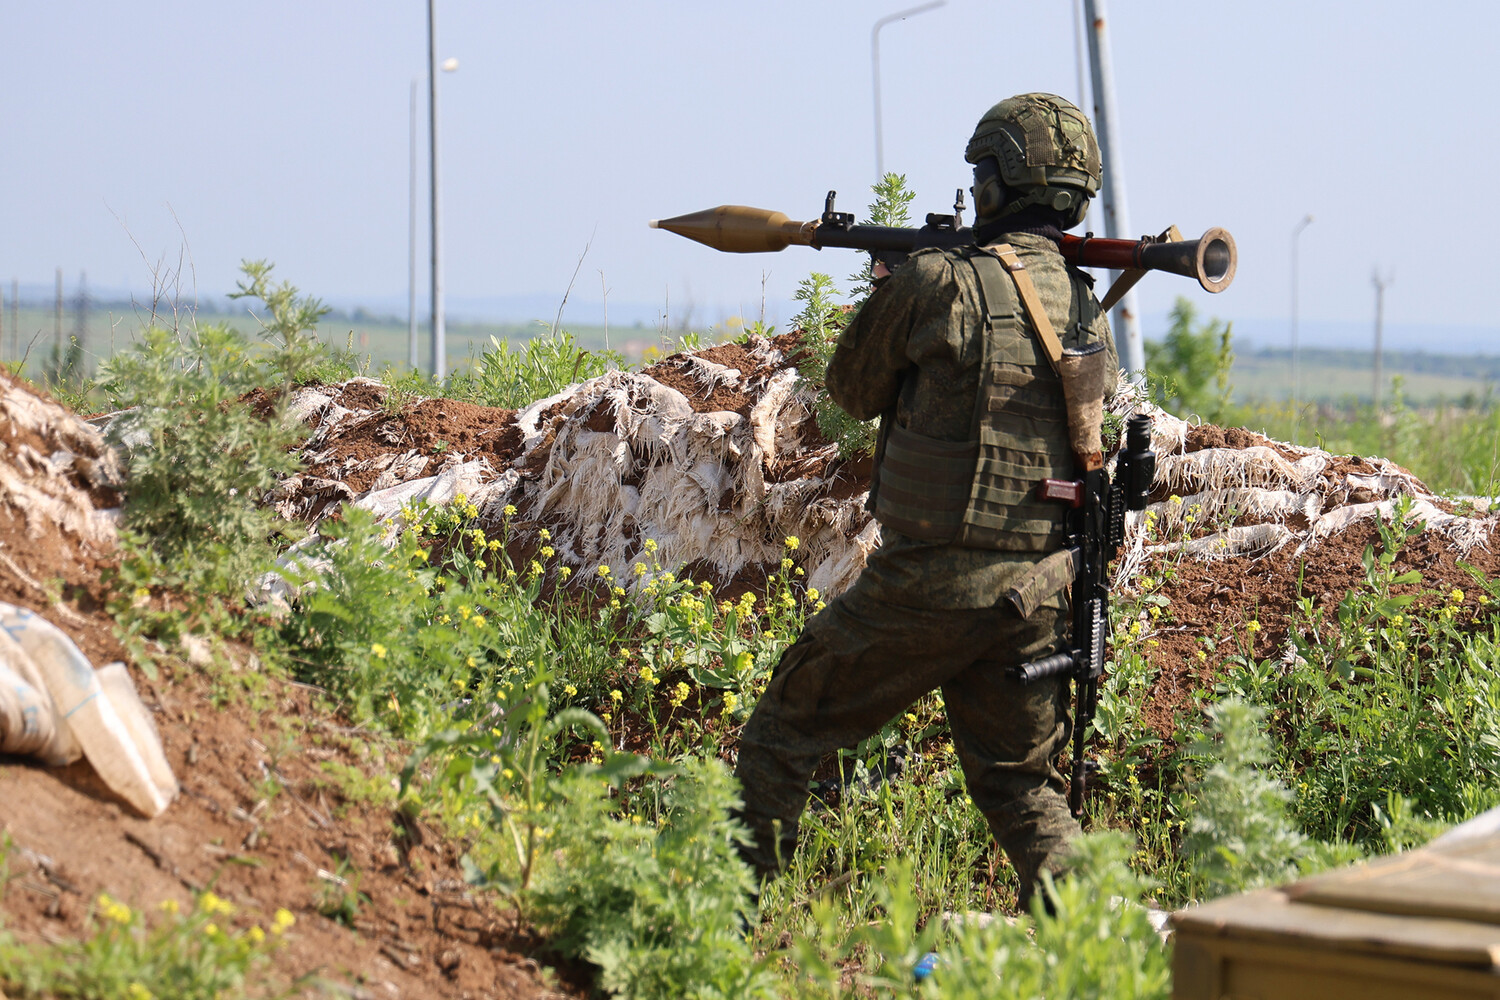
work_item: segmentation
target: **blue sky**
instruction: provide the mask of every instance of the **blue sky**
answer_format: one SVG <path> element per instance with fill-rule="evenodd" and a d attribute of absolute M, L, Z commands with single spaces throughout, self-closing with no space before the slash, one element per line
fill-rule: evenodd
<path fill-rule="evenodd" d="M 647 220 L 733 201 L 812 217 L 831 187 L 845 209 L 863 209 L 874 170 L 870 29 L 877 18 L 912 4 L 762 0 L 753 4 L 682 2 L 506 4 L 439 0 L 439 51 L 461 65 L 441 80 L 446 276 L 453 313 L 553 312 L 588 244 L 566 315 L 597 320 L 607 287 L 612 322 L 690 310 L 697 325 L 760 312 L 763 279 L 769 321 L 785 323 L 795 282 L 815 267 L 842 278 L 858 265 L 853 253 L 791 249 L 778 255 L 728 256 L 646 227 Z M 411 79 L 426 80 L 425 4 L 418 0 L 104 3 L 59 1 L 0 10 L 0 119 L 5 163 L 0 190 L 0 281 L 49 285 L 55 265 L 102 288 L 149 289 L 153 262 L 187 256 L 187 280 L 208 296 L 230 290 L 241 257 L 270 257 L 282 276 L 331 301 L 404 309 L 407 274 L 408 106 Z M 1500 5 L 1489 3 L 1115 1 L 1110 7 L 1123 162 L 1136 229 L 1229 227 L 1242 255 L 1235 286 L 1216 298 L 1181 280 L 1155 275 L 1141 286 L 1147 336 L 1180 292 L 1272 339 L 1289 314 L 1291 229 L 1308 212 L 1317 219 L 1302 236 L 1302 315 L 1310 330 L 1367 330 L 1373 311 L 1372 268 L 1395 272 L 1386 315 L 1399 328 L 1497 333 L 1488 250 L 1499 222 L 1493 73 Z M 1030 89 L 1079 96 L 1071 2 L 952 1 L 881 33 L 885 161 L 918 191 L 917 214 L 947 210 L 955 188 L 970 183 L 961 152 L 976 119 L 995 100 Z"/>

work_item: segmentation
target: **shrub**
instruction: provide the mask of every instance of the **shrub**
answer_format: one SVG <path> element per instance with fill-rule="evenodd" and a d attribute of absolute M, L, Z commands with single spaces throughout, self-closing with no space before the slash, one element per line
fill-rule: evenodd
<path fill-rule="evenodd" d="M 132 409 L 111 424 L 109 439 L 126 454 L 127 472 L 123 526 L 164 562 L 220 566 L 224 579 L 242 579 L 267 555 L 266 541 L 276 528 L 276 516 L 258 504 L 262 495 L 297 467 L 299 461 L 287 451 L 295 435 L 278 420 L 259 417 L 238 398 L 261 380 L 247 341 L 228 327 L 206 326 L 180 339 L 163 329 L 148 330 L 139 344 L 103 365 L 101 384 L 115 406 Z"/>

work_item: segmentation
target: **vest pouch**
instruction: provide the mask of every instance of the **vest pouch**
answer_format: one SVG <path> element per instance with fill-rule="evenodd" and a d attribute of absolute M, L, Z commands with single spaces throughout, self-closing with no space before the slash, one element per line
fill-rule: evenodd
<path fill-rule="evenodd" d="M 978 441 L 952 442 L 928 437 L 909 430 L 892 421 L 879 469 L 875 516 L 881 525 L 918 540 L 949 543 L 957 536 L 969 501 L 979 450 Z"/>

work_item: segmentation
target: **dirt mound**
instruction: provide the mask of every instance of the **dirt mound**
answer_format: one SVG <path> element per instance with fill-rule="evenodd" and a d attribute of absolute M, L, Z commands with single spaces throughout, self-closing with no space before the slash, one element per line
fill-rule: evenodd
<path fill-rule="evenodd" d="M 744 580 L 780 563 L 785 537 L 795 536 L 809 585 L 830 594 L 848 587 L 877 541 L 875 526 L 863 509 L 869 463 L 843 463 L 812 420 L 812 392 L 792 368 L 799 356 L 797 337 L 786 335 L 675 355 L 638 373 L 614 371 L 513 412 L 433 400 L 395 409 L 369 389 L 368 380 L 301 390 L 292 397 L 290 411 L 308 423 L 311 435 L 302 449 L 311 469 L 283 483 L 274 498 L 281 513 L 315 522 L 340 498 L 392 517 L 408 499 L 445 502 L 461 492 L 480 508 L 480 522 L 498 533 L 507 505 L 516 507 L 511 526 L 527 538 L 546 526 L 561 560 L 579 570 L 609 564 L 618 578 L 634 579 L 628 570 L 638 560 L 651 561 L 644 542 L 655 540 L 663 565 L 692 565 L 717 584 Z M 414 442 L 438 438 L 448 445 L 441 456 L 425 453 Z"/>
<path fill-rule="evenodd" d="M 99 432 L 71 411 L 0 370 L 0 600 L 37 611 L 65 630 L 95 664 L 120 658 L 121 650 L 104 610 L 105 590 L 99 578 L 115 562 L 122 468 L 114 453 L 106 446 Z"/>
<path fill-rule="evenodd" d="M 534 997 L 550 990 L 530 952 L 538 947 L 509 916 L 466 891 L 457 857 L 461 848 L 416 821 L 393 816 L 389 778 L 404 762 L 406 748 L 381 746 L 318 712 L 307 689 L 254 676 L 253 658 L 232 648 L 219 674 L 182 665 L 154 681 L 135 671 L 133 677 L 161 732 L 169 763 L 183 784 L 180 798 L 156 820 L 139 819 L 117 802 L 84 762 L 57 770 L 0 755 L 0 832 L 9 837 L 8 881 L 0 886 L 0 925 L 25 942 L 84 935 L 94 899 L 102 892 L 148 910 L 167 898 L 190 906 L 193 893 L 209 886 L 237 906 L 236 925 L 266 924 L 281 906 L 299 918 L 276 967 L 290 978 L 311 971 L 357 984 L 350 995 L 373 997 Z M 28 608 L 54 622 L 97 664 L 128 657 L 105 610 L 108 572 L 115 566 L 121 468 L 97 430 L 64 408 L 0 371 L 0 599 Z M 339 892 L 362 893 L 351 929 L 322 916 L 319 907 Z M 465 411 L 440 404 L 437 413 Z"/>
<path fill-rule="evenodd" d="M 16 845 L 0 906 L 6 930 L 26 940 L 83 935 L 92 902 L 101 891 L 149 910 L 168 898 L 188 907 L 206 886 L 236 906 L 235 926 L 268 925 L 279 906 L 298 917 L 275 964 L 288 977 L 311 973 L 358 984 L 353 995 L 372 997 L 534 997 L 549 990 L 531 953 L 538 943 L 517 930 L 515 918 L 467 891 L 458 862 L 459 849 L 421 823 L 392 814 L 390 778 L 364 779 L 364 772 L 398 773 L 405 756 L 386 757 L 356 733 L 318 715 L 305 688 L 273 684 L 257 705 L 238 697 L 217 708 L 224 696 L 204 676 L 183 674 L 148 688 L 170 762 L 183 784 L 182 796 L 159 819 L 138 820 L 110 800 L 83 766 L 56 771 L 12 762 L 0 768 L 1 827 Z M 360 894 L 350 927 L 322 915 L 346 894 Z"/>

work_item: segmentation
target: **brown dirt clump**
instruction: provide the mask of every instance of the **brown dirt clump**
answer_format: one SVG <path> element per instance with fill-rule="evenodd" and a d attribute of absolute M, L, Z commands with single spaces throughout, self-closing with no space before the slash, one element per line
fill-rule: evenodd
<path fill-rule="evenodd" d="M 312 476 L 342 480 L 355 495 L 369 490 L 384 469 L 367 462 L 387 455 L 414 452 L 440 462 L 452 459 L 486 459 L 497 473 L 510 467 L 520 454 L 524 437 L 515 422 L 515 411 L 446 399 L 425 399 L 390 414 L 381 409 L 381 400 L 374 398 L 370 386 L 360 385 L 345 391 L 344 400 L 373 408 L 365 416 L 345 422 L 317 443 L 317 461 L 306 470 Z M 355 389 L 361 391 L 352 399 L 348 392 Z"/>

